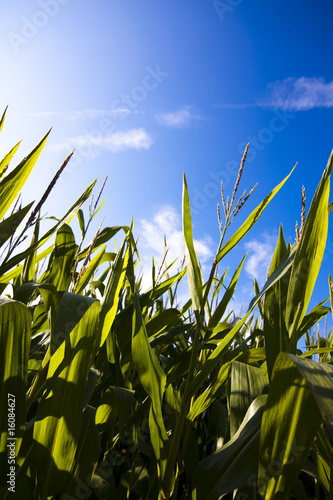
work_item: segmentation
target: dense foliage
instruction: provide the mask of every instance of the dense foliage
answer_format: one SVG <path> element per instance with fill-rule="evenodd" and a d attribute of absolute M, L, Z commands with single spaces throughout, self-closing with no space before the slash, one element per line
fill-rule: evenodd
<path fill-rule="evenodd" d="M 226 272 L 219 279 L 217 269 L 223 269 L 223 258 L 241 241 L 288 178 L 288 175 L 258 206 L 229 238 L 231 220 L 237 215 L 247 197 L 234 201 L 246 156 L 245 152 L 232 196 L 225 200 L 222 188 L 223 222 L 219 211 L 221 238 L 208 280 L 204 282 L 193 243 L 189 195 L 185 175 L 183 186 L 183 227 L 186 267 L 170 277 L 171 266 L 156 271 L 153 261 L 151 290 L 142 291 L 137 269 L 140 261 L 132 226 L 107 227 L 98 230 L 91 243 L 85 244 L 87 230 L 102 204 L 91 201 L 87 222 L 81 208 L 91 195 L 96 180 L 51 229 L 41 236 L 41 209 L 69 157 L 65 161 L 40 202 L 22 207 L 19 202 L 13 206 L 45 143 L 47 135 L 11 173 L 5 172 L 18 147 L 14 147 L 0 163 L 0 244 L 2 252 L 0 267 L 0 420 L 0 498 L 39 499 L 153 499 L 284 498 L 333 498 L 333 401 L 332 332 L 313 341 L 309 332 L 319 320 L 332 311 L 333 293 L 329 276 L 330 306 L 324 306 L 325 300 L 309 312 L 308 308 L 325 249 L 330 211 L 329 192 L 333 157 L 332 153 L 294 245 L 285 244 L 282 225 L 265 286 L 260 290 L 255 282 L 255 296 L 242 319 L 228 313 L 244 261 L 244 257 L 227 285 Z M 187 274 L 190 298 L 186 304 L 177 305 L 177 285 Z M 109 252 L 106 244 L 117 235 L 123 241 L 117 252 Z M 77 243 L 72 228 L 73 216 L 78 219 L 82 237 Z M 304 354 L 296 345 L 305 335 L 307 350 Z M 21 245 L 28 233 L 31 238 L 29 245 Z M 0 131 L 6 114 L 0 120 Z"/>

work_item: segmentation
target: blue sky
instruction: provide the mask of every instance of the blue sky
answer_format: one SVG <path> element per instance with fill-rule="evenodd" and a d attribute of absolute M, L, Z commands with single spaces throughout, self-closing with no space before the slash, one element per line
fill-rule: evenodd
<path fill-rule="evenodd" d="M 133 214 L 145 271 L 150 268 L 151 256 L 161 259 L 165 233 L 169 244 L 169 258 L 182 256 L 181 219 L 182 172 L 186 172 L 193 214 L 194 233 L 204 270 L 208 269 L 218 244 L 219 232 L 215 208 L 219 200 L 219 179 L 223 177 L 225 193 L 231 195 L 245 143 L 250 142 L 250 149 L 239 192 L 259 185 L 230 228 L 229 235 L 252 209 L 287 175 L 297 161 L 299 166 L 242 244 L 220 267 L 230 266 L 230 277 L 246 250 L 248 255 L 237 295 L 236 308 L 243 304 L 245 309 L 251 297 L 253 274 L 263 284 L 281 221 L 288 241 L 294 242 L 296 218 L 300 223 L 301 186 L 305 185 L 308 207 L 332 149 L 333 111 L 332 21 L 333 5 L 328 1 L 271 1 L 227 0 L 223 1 L 189 0 L 96 1 L 54 0 L 25 1 L 14 0 L 1 6 L 0 27 L 0 57 L 2 69 L 0 110 L 9 105 L 7 120 L 1 135 L 0 152 L 4 155 L 18 140 L 23 139 L 16 161 L 31 150 L 52 125 L 52 133 L 23 195 L 24 202 L 39 198 L 67 154 L 75 147 L 75 155 L 45 207 L 49 215 L 60 215 L 96 176 L 100 186 L 107 173 L 109 177 L 105 193 L 107 201 L 101 212 L 105 225 L 129 224 Z M 322 270 L 312 305 L 328 296 L 327 276 L 332 270 L 333 235 L 331 226 Z"/>

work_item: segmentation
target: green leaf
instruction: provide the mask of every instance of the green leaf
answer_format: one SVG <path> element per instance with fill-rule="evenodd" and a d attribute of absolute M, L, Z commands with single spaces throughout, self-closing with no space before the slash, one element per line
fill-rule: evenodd
<path fill-rule="evenodd" d="M 330 202 L 332 203 L 329 203 L 327 210 L 329 214 L 332 212 L 333 208 L 333 201 Z"/>
<path fill-rule="evenodd" d="M 288 334 L 285 324 L 284 318 L 285 302 L 288 288 L 290 273 L 285 273 L 265 294 L 263 314 L 264 316 L 264 331 L 268 374 L 270 379 L 277 354 L 282 351 L 286 351 L 286 343 Z M 274 252 L 268 277 L 270 278 L 284 260 L 288 253 L 283 234 L 282 225 L 280 225 L 278 241 Z"/>
<path fill-rule="evenodd" d="M 34 251 L 28 255 L 24 262 L 23 267 L 22 278 L 22 282 L 25 283 L 37 280 L 38 267 L 37 260 L 37 253 L 38 252 Z M 39 218 L 37 218 L 33 230 L 33 232 L 30 243 L 30 246 L 34 246 L 34 244 L 38 241 L 39 233 Z"/>
<path fill-rule="evenodd" d="M 330 202 L 328 206 L 328 213 L 331 213 L 333 209 L 333 202 Z"/>
<path fill-rule="evenodd" d="M 185 174 L 183 176 L 183 205 L 182 209 L 183 223 L 183 233 L 185 253 L 189 286 L 193 309 L 199 311 L 201 306 L 202 296 L 202 283 L 201 272 L 194 247 L 193 240 L 192 223 L 188 190 Z"/>
<path fill-rule="evenodd" d="M 297 338 L 299 339 L 316 324 L 330 311 L 330 308 L 322 306 L 326 301 L 327 303 L 327 299 L 326 299 L 320 303 L 312 309 L 309 313 L 305 315 L 299 328 Z"/>
<path fill-rule="evenodd" d="M 0 162 L 0 179 L 2 178 L 8 167 L 10 162 L 14 155 L 16 153 L 21 142 L 21 141 L 15 145 L 4 157 Z"/>
<path fill-rule="evenodd" d="M 94 247 L 93 251 L 97 250 L 100 246 L 105 244 L 106 243 L 121 230 L 122 230 L 127 234 L 129 230 L 130 229 L 126 226 L 112 226 L 114 227 L 109 227 L 105 228 L 98 234 Z M 79 261 L 85 258 L 89 250 L 90 246 L 90 244 L 80 251 L 78 255 L 78 259 Z"/>
<path fill-rule="evenodd" d="M 332 151 L 326 168 L 323 174 L 312 201 L 302 234 L 297 248 L 294 262 L 292 268 L 289 284 L 286 303 L 285 319 L 290 341 L 291 342 L 296 338 L 298 330 L 305 315 L 319 271 L 324 253 L 326 243 L 328 227 L 328 213 L 327 209 L 329 196 L 330 184 L 330 175 L 332 170 L 333 160 L 333 151 Z"/>
<path fill-rule="evenodd" d="M 257 207 L 248 217 L 242 225 L 224 245 L 218 253 L 215 259 L 217 263 L 221 261 L 224 256 L 233 248 L 238 244 L 238 243 L 247 233 L 257 221 L 268 204 L 271 200 L 281 188 L 294 170 L 296 166 L 296 164 L 286 178 L 272 190 L 272 191 Z"/>
<path fill-rule="evenodd" d="M 0 266 L 0 279 L 1 281 L 2 275 L 14 267 L 20 262 L 27 257 L 48 240 L 65 222 L 72 215 L 76 213 L 76 212 L 89 197 L 91 193 L 92 189 L 96 182 L 96 179 L 82 194 L 78 199 L 61 219 L 49 230 L 40 238 L 38 242 L 24 251 L 14 256 L 6 262 Z"/>
<path fill-rule="evenodd" d="M 128 237 L 126 236 L 121 247 L 118 252 L 107 281 L 105 292 L 102 300 L 100 324 L 99 329 L 99 336 L 100 340 L 99 347 L 103 345 L 111 329 L 117 312 L 119 295 L 124 283 L 126 268 L 129 256 L 129 248 Z"/>
<path fill-rule="evenodd" d="M 0 247 L 12 236 L 13 236 L 15 231 L 24 218 L 28 213 L 33 204 L 33 202 L 23 208 L 19 209 L 13 214 L 7 218 L 0 222 Z"/>
<path fill-rule="evenodd" d="M 266 282 L 260 293 L 250 301 L 249 309 L 252 309 L 253 305 L 259 301 L 264 294 L 288 273 L 292 265 L 294 260 L 297 247 L 295 243 L 288 251 L 288 253 L 282 260 L 276 269 L 272 273 Z"/>
<path fill-rule="evenodd" d="M 216 309 L 208 324 L 209 328 L 215 328 L 220 321 L 236 289 L 236 288 L 240 273 L 246 257 L 246 254 L 237 268 L 223 297 Z"/>
<path fill-rule="evenodd" d="M 178 310 L 173 308 L 169 308 L 160 312 L 153 316 L 153 317 L 146 325 L 147 334 L 149 339 L 154 336 L 156 336 L 162 332 L 170 329 L 173 325 L 181 320 L 181 315 Z"/>
<path fill-rule="evenodd" d="M 329 284 L 330 299 L 330 303 L 332 316 L 333 316 L 333 285 L 331 275 L 329 274 L 328 282 Z"/>
<path fill-rule="evenodd" d="M 203 383 L 208 377 L 212 370 L 215 368 L 241 328 L 245 323 L 252 311 L 255 306 L 260 299 L 260 295 L 247 312 L 225 336 L 203 364 L 200 370 L 194 377 L 190 383 L 189 383 L 184 392 L 184 397 L 192 397 L 200 388 Z"/>
<path fill-rule="evenodd" d="M 54 285 L 58 291 L 67 291 L 72 279 L 72 268 L 77 247 L 72 229 L 66 223 L 58 229 L 55 240 L 54 255 L 50 259 L 50 269 L 47 275 L 47 281 Z"/>
<path fill-rule="evenodd" d="M 271 386 L 263 419 L 261 429 L 259 483 L 261 494 L 265 495 L 265 499 L 285 498 L 296 480 L 300 472 L 324 417 L 330 430 L 333 411 L 333 377 L 332 379 L 333 369 L 327 365 L 301 358 L 282 352 L 277 357 L 272 376 Z"/>
<path fill-rule="evenodd" d="M 240 427 L 234 437 L 218 451 L 210 455 L 199 463 L 195 476 L 195 484 L 193 495 L 193 500 L 200 500 L 204 498 L 207 500 L 215 500 L 226 494 L 244 486 L 250 481 L 255 481 L 258 466 L 259 450 L 260 425 L 267 397 L 266 395 L 262 395 L 254 400 L 247 411 Z"/>
<path fill-rule="evenodd" d="M 25 423 L 25 395 L 27 380 L 27 372 L 31 331 L 31 316 L 27 307 L 19 302 L 8 299 L 4 297 L 0 297 L 0 385 L 1 389 L 0 394 L 0 486 L 5 485 L 8 479 L 6 475 L 9 473 L 9 465 L 8 458 L 10 450 L 9 445 L 13 446 L 14 456 L 16 457 L 21 444 Z M 12 436 L 16 440 L 11 440 Z"/>
<path fill-rule="evenodd" d="M 141 294 L 140 297 L 140 302 L 143 307 L 148 307 L 152 305 L 176 283 L 180 281 L 185 275 L 187 271 L 185 267 L 181 272 L 162 282 L 158 285 Z"/>
<path fill-rule="evenodd" d="M 95 271 L 100 264 L 104 255 L 106 247 L 106 244 L 99 253 L 99 254 L 92 259 L 86 269 L 84 273 L 76 284 L 74 289 L 74 293 L 79 294 L 83 292 L 85 288 L 88 284 L 90 280 L 93 276 Z"/>
<path fill-rule="evenodd" d="M 235 435 L 239 428 L 251 403 L 258 397 L 268 391 L 268 383 L 261 369 L 247 364 L 236 361 L 231 362 L 231 375 L 230 398 L 230 439 Z"/>
<path fill-rule="evenodd" d="M 317 405 L 319 411 L 325 423 L 330 436 L 331 442 L 333 442 L 333 424 L 332 420 L 333 410 L 333 367 L 325 363 L 319 363 L 306 359 L 290 355 L 293 362 L 303 377 L 312 393 L 312 395 Z"/>
<path fill-rule="evenodd" d="M 38 407 L 34 429 L 34 451 L 36 463 L 38 482 L 38 487 L 41 497 L 51 496 L 60 492 L 69 476 L 76 452 L 80 433 L 86 381 L 90 365 L 90 358 L 94 343 L 100 310 L 100 305 L 98 301 L 84 297 L 79 297 L 84 306 L 89 302 L 89 307 L 81 319 L 51 357 L 48 368 L 47 378 L 42 398 Z M 65 332 L 67 325 L 63 320 L 61 329 Z"/>
<path fill-rule="evenodd" d="M 0 198 L 1 202 L 0 207 L 0 219 L 3 217 L 10 206 L 13 202 L 25 183 L 29 176 L 44 146 L 50 132 L 50 130 L 27 157 L 22 160 L 19 165 L 3 178 L 0 183 Z"/>
<path fill-rule="evenodd" d="M 1 117 L 0 122 L 0 133 L 2 129 L 4 124 L 6 114 L 8 107 L 7 105 Z"/>
<path fill-rule="evenodd" d="M 78 484 L 80 491 L 86 489 L 88 492 L 90 485 L 90 481 L 100 456 L 101 448 L 100 438 L 95 425 L 95 419 L 96 409 L 88 405 L 83 411 L 81 428 L 78 440 L 78 444 L 71 476 L 64 488 L 69 498 L 78 496 Z"/>
<path fill-rule="evenodd" d="M 235 351 L 235 355 L 231 360 L 226 362 L 222 365 L 214 382 L 208 386 L 206 390 L 199 395 L 195 400 L 187 417 L 189 420 L 193 421 L 198 415 L 202 413 L 221 396 L 221 393 L 224 389 L 224 385 L 229 376 L 232 362 L 237 361 L 249 364 L 265 360 L 266 357 L 265 348 L 256 348 L 241 353 L 237 355 L 237 351 Z"/>
<path fill-rule="evenodd" d="M 114 429 L 116 424 L 118 414 L 117 401 L 117 397 L 116 388 L 111 386 L 107 388 L 107 389 L 103 394 L 96 412 L 96 416 L 95 421 L 98 428 L 99 432 L 103 432 L 109 430 L 111 435 L 115 434 L 114 433 Z"/>
<path fill-rule="evenodd" d="M 0 274 L 0 283 L 5 284 L 9 284 L 13 278 L 20 276 L 23 271 L 24 267 L 24 264 L 20 265 L 18 265 L 12 270 L 1 276 Z M 52 251 L 54 247 L 54 244 L 53 244 L 42 252 L 36 256 L 36 264 L 47 257 Z M 30 255 L 28 251 L 27 253 L 28 257 Z"/>
<path fill-rule="evenodd" d="M 132 351 L 133 361 L 139 376 L 142 386 L 151 399 L 151 404 L 149 416 L 149 427 L 151 435 L 151 439 L 155 454 L 159 464 L 159 478 L 163 477 L 164 472 L 168 455 L 168 437 L 163 420 L 161 404 L 166 385 L 166 375 L 159 364 L 156 356 L 149 343 L 145 325 L 143 320 L 137 290 L 133 298 L 133 315 L 132 338 Z"/>
<path fill-rule="evenodd" d="M 77 217 L 78 219 L 81 232 L 82 238 L 84 238 L 85 234 L 85 230 L 84 215 L 82 210 L 80 208 L 77 213 Z"/>

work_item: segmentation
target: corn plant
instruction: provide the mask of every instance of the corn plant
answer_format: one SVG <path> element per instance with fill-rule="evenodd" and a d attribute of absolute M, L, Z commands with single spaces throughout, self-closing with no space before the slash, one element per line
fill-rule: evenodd
<path fill-rule="evenodd" d="M 304 209 L 296 243 L 287 246 L 281 227 L 266 283 L 261 291 L 255 281 L 255 295 L 243 317 L 235 318 L 228 312 L 246 256 L 242 260 L 228 283 L 223 258 L 243 239 L 287 180 L 291 173 L 258 205 L 233 234 L 229 235 L 233 217 L 239 217 L 252 190 L 236 199 L 246 159 L 247 146 L 230 199 L 221 185 L 223 220 L 218 206 L 220 240 L 208 278 L 205 282 L 193 243 L 190 203 L 185 173 L 183 181 L 183 230 L 186 266 L 172 275 L 164 257 L 165 273 L 152 267 L 152 288 L 143 291 L 138 270 L 140 257 L 131 226 L 99 227 L 91 242 L 85 245 L 87 231 L 103 203 L 99 204 L 102 188 L 85 219 L 83 204 L 90 198 L 94 182 L 52 228 L 40 237 L 43 222 L 40 211 L 71 155 L 66 160 L 39 203 L 22 208 L 18 203 L 10 216 L 6 216 L 46 142 L 47 135 L 25 160 L 5 176 L 5 170 L 16 151 L 16 147 L 2 160 L 0 243 L 4 250 L 0 264 L 2 293 L 10 285 L 12 293 L 0 298 L 0 338 L 1 394 L 0 489 L 2 498 L 51 499 L 141 499 L 294 498 L 333 498 L 332 475 L 333 458 L 332 424 L 333 406 L 332 332 L 313 341 L 310 330 L 333 309 L 332 280 L 329 276 L 329 307 L 324 300 L 308 312 L 308 307 L 324 254 L 330 210 L 329 187 L 333 158 L 332 154 L 305 218 Z M 188 302 L 177 305 L 176 293 L 178 284 L 187 274 L 189 294 Z M 108 251 L 108 242 L 123 233 L 123 242 L 116 251 Z M 82 237 L 77 243 L 72 226 L 76 215 Z M 23 250 L 24 236 L 30 231 L 31 241 Z M 299 341 L 305 337 L 306 353 L 299 348 Z M 47 260 L 45 271 L 40 270 L 41 260 Z M 54 242 L 43 248 L 53 235 Z M 0 121 L 1 131 L 6 113 Z"/>

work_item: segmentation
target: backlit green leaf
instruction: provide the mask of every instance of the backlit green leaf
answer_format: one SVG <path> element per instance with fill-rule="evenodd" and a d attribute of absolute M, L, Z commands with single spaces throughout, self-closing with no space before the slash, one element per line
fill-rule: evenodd
<path fill-rule="evenodd" d="M 80 433 L 86 381 L 90 365 L 90 357 L 93 348 L 100 308 L 100 304 L 96 300 L 80 297 L 81 301 L 90 302 L 89 307 L 83 317 L 54 353 L 50 359 L 47 376 L 42 398 L 39 404 L 34 427 L 34 447 L 40 495 L 44 497 L 61 492 L 66 481 L 75 456 Z M 66 328 L 65 321 L 62 329 Z"/>
<path fill-rule="evenodd" d="M 151 399 L 151 405 L 149 417 L 149 426 L 151 434 L 151 439 L 155 454 L 159 464 L 159 477 L 163 477 L 164 472 L 168 455 L 168 437 L 163 420 L 161 404 L 166 384 L 166 375 L 159 364 L 155 354 L 150 346 L 144 322 L 142 316 L 138 295 L 136 291 L 133 301 L 133 308 L 132 351 L 133 361 L 144 389 Z"/>
<path fill-rule="evenodd" d="M 324 364 L 320 364 L 282 352 L 278 356 L 273 370 L 270 390 L 263 418 L 261 432 L 259 482 L 261 492 L 267 500 L 275 498 L 285 498 L 296 480 L 312 445 L 323 419 L 330 424 L 333 411 L 333 369 Z"/>
<path fill-rule="evenodd" d="M 305 315 L 320 268 L 326 244 L 328 225 L 328 213 L 327 209 L 329 196 L 330 184 L 330 176 L 333 164 L 333 152 L 332 152 L 325 170 L 313 198 L 301 237 L 296 251 L 295 258 L 292 268 L 289 284 L 286 304 L 285 319 L 290 341 L 294 341 L 298 330 Z"/>
<path fill-rule="evenodd" d="M 188 278 L 190 294 L 191 296 L 193 309 L 199 311 L 201 306 L 202 296 L 202 280 L 199 265 L 194 247 L 193 240 L 192 223 L 188 190 L 185 174 L 183 175 L 183 205 L 182 209 L 183 223 L 183 234 Z"/>
<path fill-rule="evenodd" d="M 31 331 L 31 316 L 27 307 L 21 303 L 4 297 L 0 297 L 0 420 L 0 487 L 7 483 L 9 468 L 8 458 L 11 450 L 13 451 L 13 456 L 16 457 L 22 440 L 25 423 L 25 395 L 27 380 L 27 371 Z"/>
<path fill-rule="evenodd" d="M 17 196 L 28 178 L 44 146 L 50 132 L 50 130 L 37 146 L 33 149 L 29 155 L 22 160 L 16 168 L 15 168 L 0 181 L 0 220 L 4 215 Z"/>

